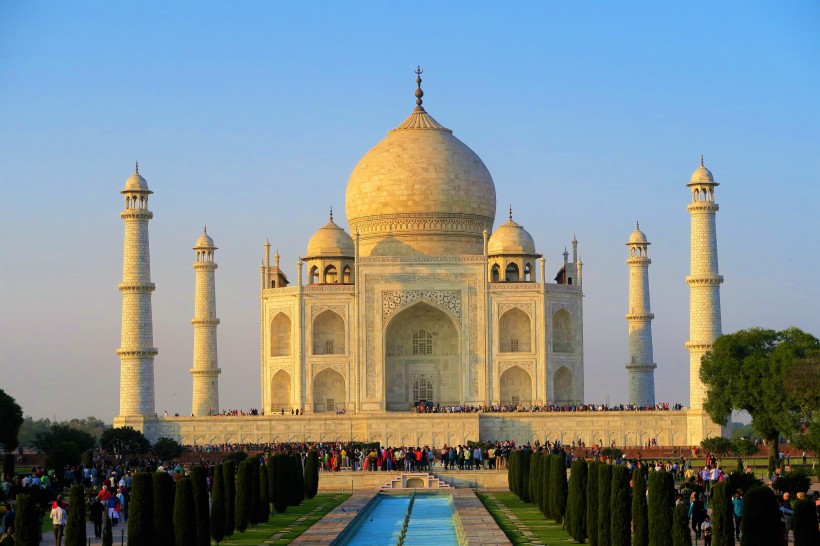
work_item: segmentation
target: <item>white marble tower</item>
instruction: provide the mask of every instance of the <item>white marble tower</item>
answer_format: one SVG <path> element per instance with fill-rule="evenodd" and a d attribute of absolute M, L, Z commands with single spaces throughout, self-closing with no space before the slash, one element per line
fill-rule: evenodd
<path fill-rule="evenodd" d="M 718 259 L 716 235 L 716 213 L 720 208 L 715 202 L 715 188 L 718 184 L 714 180 L 712 173 L 705 167 L 701 155 L 701 164 L 693 173 L 690 182 L 686 185 L 690 188 L 692 200 L 687 208 L 691 219 L 690 246 L 690 275 L 685 279 L 690 288 L 690 335 L 686 346 L 690 354 L 690 409 L 701 410 L 707 394 L 699 376 L 702 356 L 711 349 L 713 341 L 722 333 L 721 325 L 720 288 L 723 278 L 718 271 Z"/>
<path fill-rule="evenodd" d="M 220 321 L 216 318 L 215 271 L 218 267 L 214 260 L 214 255 L 217 248 L 205 229 L 193 248 L 196 254 L 196 261 L 193 267 L 196 275 L 195 292 L 195 306 L 194 317 L 191 322 L 194 328 L 193 366 L 190 370 L 193 384 L 192 411 L 193 416 L 204 416 L 219 413 L 218 388 L 218 376 L 222 371 L 218 368 L 217 345 L 217 326 Z"/>
<path fill-rule="evenodd" d="M 628 322 L 629 340 L 629 348 L 627 365 L 629 384 L 629 404 L 645 405 L 655 405 L 654 382 L 654 370 L 657 366 L 653 361 L 653 350 L 651 325 L 654 315 L 650 310 L 649 273 L 650 260 L 647 251 L 650 244 L 638 224 L 627 244 L 629 251 L 629 257 L 626 262 L 629 267 L 629 309 L 625 317 Z"/>
<path fill-rule="evenodd" d="M 135 172 L 126 182 L 125 187 L 121 192 L 125 197 L 125 208 L 120 215 L 124 223 L 124 245 L 123 278 L 118 287 L 123 296 L 122 313 L 121 345 L 117 352 L 121 361 L 120 398 L 119 417 L 155 415 L 154 388 L 154 359 L 158 352 L 153 346 L 153 337 L 151 295 L 156 286 L 151 282 L 148 223 L 154 216 L 148 209 L 148 198 L 151 193 L 145 180 L 139 173 L 137 163 Z"/>

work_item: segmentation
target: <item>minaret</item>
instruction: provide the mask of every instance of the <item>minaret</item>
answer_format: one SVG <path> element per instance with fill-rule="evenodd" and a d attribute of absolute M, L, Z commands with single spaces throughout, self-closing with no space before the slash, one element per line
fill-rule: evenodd
<path fill-rule="evenodd" d="M 193 248 L 196 254 L 196 261 L 193 267 L 196 275 L 195 292 L 195 315 L 191 322 L 194 328 L 193 366 L 190 370 L 193 382 L 192 414 L 196 416 L 215 415 L 219 413 L 218 388 L 218 376 L 222 371 L 218 368 L 217 347 L 217 326 L 220 321 L 216 318 L 215 271 L 218 267 L 214 260 L 214 255 L 217 248 L 205 229 Z"/>
<path fill-rule="evenodd" d="M 135 173 L 126 181 L 125 188 L 120 193 L 125 196 L 125 208 L 120 215 L 124 223 L 124 245 L 123 278 L 118 287 L 123 296 L 122 313 L 121 345 L 117 352 L 121 360 L 120 399 L 119 417 L 155 416 L 154 387 L 154 359 L 158 352 L 153 345 L 151 295 L 155 288 L 150 277 L 150 264 L 148 222 L 154 217 L 148 209 L 148 198 L 151 193 L 145 180 L 139 173 L 137 163 Z"/>
<path fill-rule="evenodd" d="M 629 380 L 629 403 L 644 406 L 655 404 L 654 383 L 654 370 L 657 366 L 653 361 L 653 350 L 651 325 L 654 315 L 650 310 L 649 273 L 650 260 L 647 253 L 647 248 L 650 244 L 638 225 L 626 244 L 629 248 L 629 257 L 626 262 L 629 267 L 629 309 L 625 317 L 628 322 L 629 341 L 628 362 L 626 366 Z"/>
<path fill-rule="evenodd" d="M 701 164 L 694 172 L 689 183 L 692 199 L 687 208 L 691 219 L 690 246 L 690 275 L 685 279 L 690 288 L 690 329 L 689 340 L 686 345 L 690 354 L 690 409 L 702 410 L 706 395 L 706 390 L 699 377 L 702 356 L 711 349 L 713 341 L 721 334 L 721 313 L 719 288 L 724 278 L 718 274 L 718 260 L 716 236 L 716 213 L 719 209 L 714 197 L 714 190 L 717 185 L 711 172 L 705 167 L 701 155 Z"/>

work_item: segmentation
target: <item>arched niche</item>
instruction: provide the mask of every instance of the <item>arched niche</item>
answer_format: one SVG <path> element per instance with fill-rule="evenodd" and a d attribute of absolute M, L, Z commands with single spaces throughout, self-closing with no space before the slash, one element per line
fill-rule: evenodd
<path fill-rule="evenodd" d="M 571 403 L 575 401 L 574 392 L 574 383 L 573 372 L 565 366 L 562 366 L 555 371 L 553 380 L 554 390 L 555 402 L 560 404 L 567 403 Z"/>
<path fill-rule="evenodd" d="M 384 377 L 386 406 L 389 411 L 407 411 L 414 400 L 414 387 L 423 378 L 431 387 L 424 386 L 425 397 L 432 393 L 432 402 L 459 404 L 462 400 L 460 349 L 459 331 L 451 315 L 434 305 L 422 301 L 409 306 L 393 316 L 386 328 L 384 340 L 385 356 L 385 372 Z"/>
<path fill-rule="evenodd" d="M 322 312 L 314 318 L 312 330 L 312 346 L 314 355 L 337 354 L 345 354 L 345 328 L 344 321 L 340 315 L 330 310 L 327 310 Z"/>
<path fill-rule="evenodd" d="M 309 284 L 318 284 L 319 282 L 319 270 L 318 266 L 313 265 L 310 269 L 309 274 Z"/>
<path fill-rule="evenodd" d="M 313 399 L 315 412 L 334 412 L 338 409 L 344 409 L 346 396 L 345 381 L 342 375 L 335 370 L 328 368 L 318 373 L 313 379 Z"/>
<path fill-rule="evenodd" d="M 518 265 L 515 263 L 509 263 L 505 270 L 505 281 L 512 282 L 516 282 L 520 280 L 520 273 Z"/>
<path fill-rule="evenodd" d="M 291 379 L 289 374 L 283 370 L 278 370 L 271 379 L 271 397 L 270 395 L 271 404 L 270 413 L 280 412 L 281 410 L 290 411 L 291 405 Z"/>
<path fill-rule="evenodd" d="M 525 312 L 518 308 L 512 308 L 504 313 L 499 320 L 499 352 L 531 352 L 531 321 L 529 316 Z"/>
<path fill-rule="evenodd" d="M 498 263 L 492 265 L 491 272 L 491 282 L 500 282 L 500 267 Z"/>
<path fill-rule="evenodd" d="M 291 321 L 288 316 L 280 312 L 275 316 L 271 322 L 270 333 L 270 356 L 274 357 L 281 356 L 290 356 L 291 352 Z"/>
<path fill-rule="evenodd" d="M 325 267 L 323 274 L 323 282 L 327 284 L 334 284 L 339 282 L 338 275 L 338 271 L 335 265 L 329 265 Z"/>
<path fill-rule="evenodd" d="M 512 366 L 501 374 L 500 381 L 500 391 L 501 403 L 507 405 L 531 405 L 532 401 L 532 380 L 529 373 L 519 366 Z"/>
<path fill-rule="evenodd" d="M 561 309 L 553 314 L 553 352 L 566 353 L 570 353 L 574 352 L 574 334 L 571 314 L 565 309 Z"/>

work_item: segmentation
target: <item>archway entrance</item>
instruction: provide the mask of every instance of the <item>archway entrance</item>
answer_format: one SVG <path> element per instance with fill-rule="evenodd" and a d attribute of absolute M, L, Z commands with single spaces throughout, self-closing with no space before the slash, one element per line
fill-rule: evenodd
<path fill-rule="evenodd" d="M 273 413 L 284 411 L 290 411 L 291 407 L 291 380 L 289 374 L 283 370 L 279 370 L 273 377 L 271 381 L 271 406 L 270 411 Z"/>
<path fill-rule="evenodd" d="M 555 402 L 559 404 L 570 404 L 574 402 L 573 373 L 567 367 L 563 366 L 554 373 L 554 388 Z"/>
<path fill-rule="evenodd" d="M 462 368 L 459 357 L 459 334 L 454 322 L 444 311 L 424 302 L 419 302 L 399 312 L 389 323 L 385 333 L 385 380 L 386 410 L 391 411 L 408 411 L 413 403 L 423 400 L 443 404 L 458 404 L 462 401 L 461 376 Z"/>
<path fill-rule="evenodd" d="M 313 380 L 313 399 L 315 412 L 334 412 L 338 409 L 345 409 L 345 381 L 341 374 L 334 370 L 326 369 L 316 375 Z"/>
<path fill-rule="evenodd" d="M 530 376 L 525 370 L 518 366 L 513 366 L 503 372 L 500 378 L 500 395 L 502 404 L 518 406 L 518 405 L 529 406 L 532 402 L 532 381 Z"/>

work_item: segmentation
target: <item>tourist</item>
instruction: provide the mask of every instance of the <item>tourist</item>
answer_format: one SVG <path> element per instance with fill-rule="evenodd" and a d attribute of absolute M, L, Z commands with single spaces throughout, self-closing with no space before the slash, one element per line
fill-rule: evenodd
<path fill-rule="evenodd" d="M 742 497 L 742 493 L 740 489 L 735 491 L 732 499 L 733 509 L 734 523 L 736 538 L 739 542 L 740 538 L 740 534 L 741 522 L 743 515 L 743 506 L 744 502 Z"/>
<path fill-rule="evenodd" d="M 4 535 L 0 536 L 0 546 L 14 546 L 15 544 L 14 533 L 13 528 L 14 527 L 10 526 L 5 529 Z"/>
<path fill-rule="evenodd" d="M 711 546 L 712 542 L 712 528 L 711 517 L 708 515 L 706 515 L 703 523 L 701 528 L 704 541 L 703 546 Z"/>
<path fill-rule="evenodd" d="M 67 519 L 67 513 L 65 509 L 62 505 L 62 497 L 58 496 L 56 501 L 53 506 L 50 516 L 52 521 L 55 540 L 55 546 L 61 546 Z"/>
<path fill-rule="evenodd" d="M 102 530 L 102 521 L 104 509 L 103 505 L 100 501 L 99 495 L 92 499 L 89 509 L 91 522 L 93 521 L 95 538 L 100 538 Z"/>
<path fill-rule="evenodd" d="M 696 538 L 700 539 L 702 525 L 706 517 L 707 513 L 705 505 L 699 494 L 701 493 L 693 492 L 693 500 L 690 504 L 688 514 L 691 521 L 691 527 L 695 534 Z"/>

